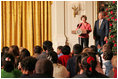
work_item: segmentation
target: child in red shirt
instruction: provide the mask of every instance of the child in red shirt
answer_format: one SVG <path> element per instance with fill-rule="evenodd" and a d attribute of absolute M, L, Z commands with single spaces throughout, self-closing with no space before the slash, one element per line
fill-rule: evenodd
<path fill-rule="evenodd" d="M 69 58 L 71 58 L 70 54 L 69 56 L 70 52 L 70 47 L 66 45 L 64 47 L 63 45 L 62 51 L 63 55 L 58 58 L 58 62 L 66 67 L 67 66 L 67 62 Z"/>

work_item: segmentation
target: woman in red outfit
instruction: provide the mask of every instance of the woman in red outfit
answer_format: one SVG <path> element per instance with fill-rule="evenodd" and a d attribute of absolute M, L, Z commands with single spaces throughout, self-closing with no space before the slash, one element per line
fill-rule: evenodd
<path fill-rule="evenodd" d="M 92 30 L 91 31 L 91 26 L 87 21 L 86 23 L 87 17 L 84 15 L 82 15 L 81 18 L 82 22 L 81 23 L 77 25 L 77 29 L 75 30 L 80 29 L 81 29 L 83 33 L 80 35 L 78 37 L 79 44 L 81 44 L 83 48 L 84 47 L 88 47 L 89 41 L 89 34 Z"/>

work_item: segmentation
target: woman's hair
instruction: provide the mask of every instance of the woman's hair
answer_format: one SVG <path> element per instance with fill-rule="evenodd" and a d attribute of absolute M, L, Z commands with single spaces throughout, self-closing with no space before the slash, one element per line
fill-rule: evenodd
<path fill-rule="evenodd" d="M 85 52 L 92 52 L 93 53 L 94 52 L 95 53 L 92 48 L 86 47 L 88 48 L 84 48 L 82 52 L 82 53 Z"/>
<path fill-rule="evenodd" d="M 76 56 L 78 57 L 74 60 L 76 60 L 75 69 L 76 74 L 81 71 L 80 70 L 79 64 L 81 64 L 81 55 L 80 54 Z"/>
<path fill-rule="evenodd" d="M 27 70 L 31 72 L 33 72 L 34 69 L 35 71 L 35 65 L 37 61 L 37 59 L 33 57 L 28 56 L 30 57 L 25 57 L 21 62 L 21 67 L 23 70 Z"/>
<path fill-rule="evenodd" d="M 110 44 L 106 43 L 108 44 L 104 44 L 102 48 L 103 52 L 108 50 L 111 49 L 112 51 Z"/>
<path fill-rule="evenodd" d="M 79 71 L 81 67 L 89 78 L 91 76 L 94 75 L 95 70 L 97 63 L 95 54 L 91 52 L 86 52 L 84 53 L 83 53 L 79 56 L 77 58 L 77 62 L 76 67 L 77 71 L 75 72 L 79 72 Z"/>
<path fill-rule="evenodd" d="M 36 53 L 41 54 L 42 50 L 43 49 L 39 46 L 35 46 L 34 49 L 34 53 Z"/>
<path fill-rule="evenodd" d="M 86 15 L 82 15 L 81 18 L 82 21 L 82 18 L 85 18 L 86 21 L 87 19 Z"/>
<path fill-rule="evenodd" d="M 15 69 L 14 68 L 15 59 L 13 55 L 9 53 L 5 53 L 2 58 L 3 69 L 7 72 L 10 72 Z"/>
<path fill-rule="evenodd" d="M 103 58 L 106 60 L 111 60 L 113 56 L 113 54 L 111 49 L 107 49 L 109 50 L 103 52 Z"/>
<path fill-rule="evenodd" d="M 21 51 L 21 53 L 19 57 L 19 61 L 22 61 L 23 58 L 30 56 L 30 52 L 25 48 Z"/>
<path fill-rule="evenodd" d="M 53 76 L 53 65 L 51 61 L 47 59 L 41 59 L 37 61 L 35 68 L 36 74 L 43 74 Z"/>
<path fill-rule="evenodd" d="M 16 57 L 17 56 L 19 56 L 19 50 L 18 46 L 14 45 L 13 45 L 9 47 L 9 53 L 14 53 L 12 54 Z"/>
<path fill-rule="evenodd" d="M 48 54 L 47 58 L 54 63 L 57 63 L 58 59 L 58 57 L 57 53 L 53 51 L 54 52 L 48 52 Z"/>
<path fill-rule="evenodd" d="M 48 52 L 50 51 L 54 51 L 53 50 L 52 44 L 53 45 L 51 41 L 44 41 L 43 44 L 43 48 L 45 51 L 48 50 Z"/>
<path fill-rule="evenodd" d="M 64 45 L 66 46 L 64 46 L 63 45 L 62 52 L 64 55 L 69 55 L 71 50 L 69 46 L 68 45 Z"/>

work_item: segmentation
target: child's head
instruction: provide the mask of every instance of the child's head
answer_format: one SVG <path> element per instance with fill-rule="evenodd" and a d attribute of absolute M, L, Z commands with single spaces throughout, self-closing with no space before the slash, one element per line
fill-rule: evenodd
<path fill-rule="evenodd" d="M 15 59 L 13 55 L 9 53 L 5 53 L 2 58 L 3 69 L 7 72 L 12 72 L 10 71 L 14 70 Z"/>
<path fill-rule="evenodd" d="M 106 60 L 111 60 L 113 56 L 113 54 L 111 50 L 110 49 L 108 50 L 103 52 L 103 58 Z"/>
<path fill-rule="evenodd" d="M 44 41 L 43 43 L 43 47 L 44 51 L 49 51 L 47 52 L 52 51 L 53 51 L 53 49 L 52 45 L 53 45 L 51 41 Z"/>
<path fill-rule="evenodd" d="M 19 50 L 18 46 L 14 45 L 13 45 L 9 47 L 9 53 L 14 53 L 12 54 L 16 57 L 17 56 L 19 56 Z"/>
<path fill-rule="evenodd" d="M 71 50 L 70 51 L 70 47 L 68 45 L 65 45 L 64 47 L 63 45 L 62 52 L 64 55 L 69 55 Z"/>
<path fill-rule="evenodd" d="M 21 51 L 20 57 L 20 61 L 24 58 L 30 56 L 30 52 L 25 48 Z"/>
<path fill-rule="evenodd" d="M 102 48 L 102 52 L 106 51 L 112 48 L 110 46 L 109 44 L 104 44 Z"/>
<path fill-rule="evenodd" d="M 94 52 L 98 53 L 97 52 L 97 47 L 95 45 L 91 45 L 90 48 L 92 48 Z"/>
<path fill-rule="evenodd" d="M 43 49 L 39 46 L 35 46 L 34 49 L 34 53 L 36 53 L 41 54 L 42 50 Z"/>
<path fill-rule="evenodd" d="M 87 76 L 92 76 L 90 75 L 94 74 L 97 63 L 95 54 L 91 52 L 86 52 L 82 53 L 82 54 L 78 56 L 77 60 L 77 64 L 76 68 L 78 71 L 78 73 L 81 69 L 82 70 L 85 72 Z M 78 68 L 77 69 L 77 67 L 78 67 Z"/>
<path fill-rule="evenodd" d="M 58 59 L 57 53 L 53 51 L 48 53 L 48 57 L 47 58 L 54 63 L 57 63 Z"/>
<path fill-rule="evenodd" d="M 79 44 L 75 44 L 73 47 L 73 53 L 76 54 L 80 54 L 82 51 L 82 46 Z"/>
<path fill-rule="evenodd" d="M 29 56 L 30 57 L 25 57 L 21 62 L 21 70 L 22 74 L 33 74 L 33 72 L 35 69 L 35 65 L 37 61 L 37 59 Z"/>
<path fill-rule="evenodd" d="M 57 53 L 58 55 L 63 52 L 62 51 L 63 46 L 58 46 L 57 49 Z"/>
<path fill-rule="evenodd" d="M 35 68 L 36 74 L 43 74 L 53 76 L 53 65 L 51 61 L 47 59 L 39 59 L 36 64 Z"/>
<path fill-rule="evenodd" d="M 92 48 L 86 47 L 88 48 L 84 48 L 82 52 L 82 53 L 85 52 L 94 52 Z"/>
<path fill-rule="evenodd" d="M 9 47 L 6 46 L 2 48 L 2 53 L 7 53 L 9 51 Z"/>

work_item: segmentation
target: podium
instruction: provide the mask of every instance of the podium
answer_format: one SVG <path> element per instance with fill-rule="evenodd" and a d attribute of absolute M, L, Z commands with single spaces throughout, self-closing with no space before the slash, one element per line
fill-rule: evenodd
<path fill-rule="evenodd" d="M 72 34 L 76 34 L 80 35 L 83 34 L 87 34 L 87 31 L 84 29 L 78 29 L 76 30 L 72 30 Z"/>

